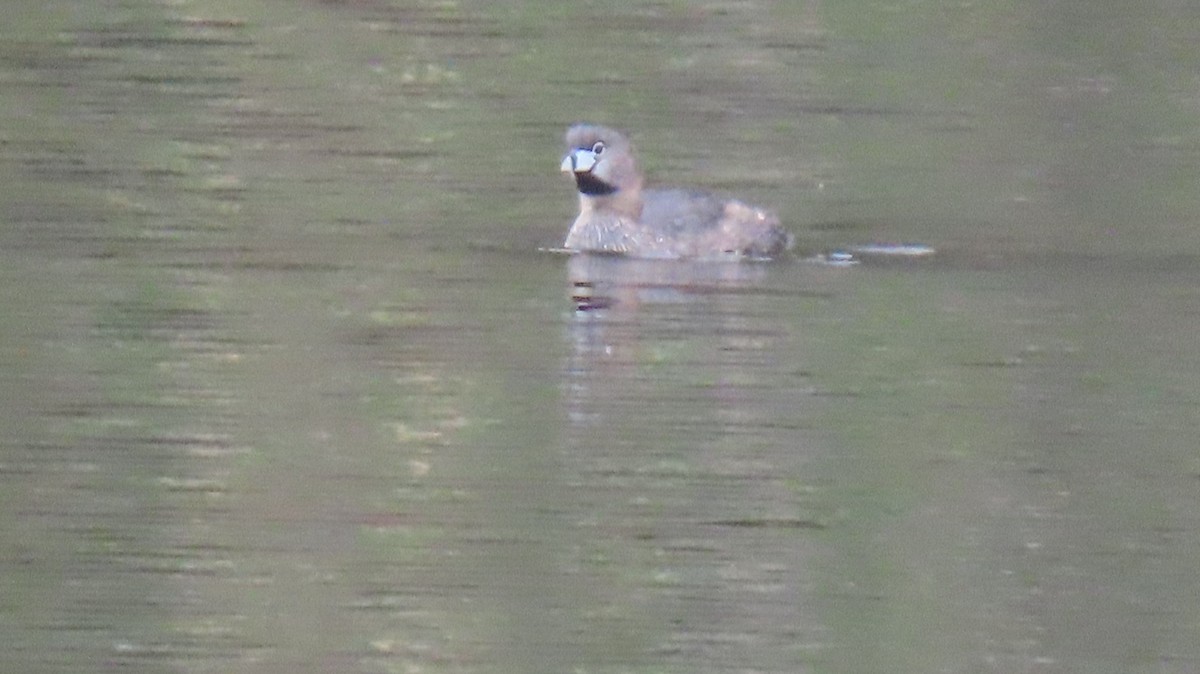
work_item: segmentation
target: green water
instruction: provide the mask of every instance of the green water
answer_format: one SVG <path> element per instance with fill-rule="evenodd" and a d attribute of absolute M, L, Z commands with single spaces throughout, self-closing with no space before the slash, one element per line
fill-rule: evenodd
<path fill-rule="evenodd" d="M 511 2 L 238 3 L 178 2 L 17 3 L 0 30 L 0 449 L 0 636 L 4 671 L 360 672 L 1193 672 L 1198 665 L 1200 529 L 1196 318 L 1200 313 L 1195 76 L 1200 12 L 1181 3 L 713 2 L 531 4 Z M 558 170 L 564 126 L 582 118 L 630 130 L 652 181 L 724 191 L 775 208 L 799 240 L 796 259 L 763 265 L 699 265 L 569 259 L 537 250 L 559 244 L 577 205 Z M 932 259 L 831 268 L 804 260 L 811 254 L 868 241 L 922 242 L 939 250 Z M 605 308 L 578 312 L 570 297 L 583 291 Z"/>

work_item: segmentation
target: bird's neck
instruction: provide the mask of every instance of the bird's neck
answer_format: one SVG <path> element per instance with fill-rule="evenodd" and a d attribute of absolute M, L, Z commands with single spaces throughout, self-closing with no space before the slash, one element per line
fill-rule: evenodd
<path fill-rule="evenodd" d="M 591 195 L 580 193 L 580 213 L 590 213 L 595 212 L 613 214 L 636 221 L 640 219 L 643 206 L 640 180 L 639 183 L 619 189 L 609 194 L 601 195 Z"/>

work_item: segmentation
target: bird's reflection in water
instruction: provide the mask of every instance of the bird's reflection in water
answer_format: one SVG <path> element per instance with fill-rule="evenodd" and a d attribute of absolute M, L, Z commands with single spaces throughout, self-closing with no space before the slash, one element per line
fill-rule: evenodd
<path fill-rule="evenodd" d="M 669 305 L 690 303 L 701 297 L 711 297 L 725 294 L 740 295 L 753 292 L 766 278 L 769 265 L 764 263 L 727 262 L 637 259 L 619 255 L 587 254 L 568 257 L 567 271 L 576 311 L 582 313 L 598 310 L 633 311 L 641 305 Z"/>
<path fill-rule="evenodd" d="M 784 324 L 763 306 L 776 295 L 768 286 L 773 264 L 656 261 L 609 255 L 573 255 L 566 263 L 574 309 L 569 325 L 571 353 L 565 386 L 572 423 L 590 427 L 608 422 L 631 429 L 652 421 L 646 417 L 667 412 L 687 398 L 686 407 L 704 406 L 705 411 L 689 410 L 687 416 L 707 415 L 718 409 L 721 414 L 737 416 L 743 383 L 758 377 L 757 368 L 775 361 L 774 347 L 785 333 Z M 630 411 L 640 418 L 630 423 Z M 693 385 L 698 381 L 707 383 L 699 389 Z"/>

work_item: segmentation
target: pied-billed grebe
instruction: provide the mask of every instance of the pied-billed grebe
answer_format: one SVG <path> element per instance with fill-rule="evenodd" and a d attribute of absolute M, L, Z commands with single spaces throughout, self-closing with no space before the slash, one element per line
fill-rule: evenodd
<path fill-rule="evenodd" d="M 562 171 L 573 175 L 580 197 L 580 211 L 565 240 L 564 247 L 571 250 L 616 253 L 639 257 L 676 258 L 725 258 L 734 257 L 767 258 L 777 256 L 792 245 L 792 236 L 781 227 L 778 217 L 770 211 L 698 191 L 678 189 L 643 189 L 643 179 L 626 136 L 612 129 L 590 124 L 576 124 L 566 132 L 567 153 L 561 164 Z"/>

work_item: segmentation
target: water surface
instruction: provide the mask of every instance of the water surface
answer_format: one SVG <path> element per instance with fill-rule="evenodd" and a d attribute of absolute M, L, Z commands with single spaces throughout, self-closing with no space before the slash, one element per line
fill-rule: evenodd
<path fill-rule="evenodd" d="M 517 3 L 226 3 L 199 1 L 28 4 L 0 26 L 0 216 L 1 457 L 5 671 L 366 672 L 1189 672 L 1198 669 L 1200 506 L 1197 238 L 1196 42 L 1200 13 L 1179 3 L 702 3 L 589 3 L 551 8 Z M 653 180 L 723 191 L 776 208 L 799 240 L 796 258 L 765 264 L 690 264 L 552 255 L 576 207 L 569 185 L 556 174 L 564 125 L 582 118 L 631 130 Z M 930 244 L 937 256 L 836 268 L 805 261 L 813 254 L 876 241 Z"/>

